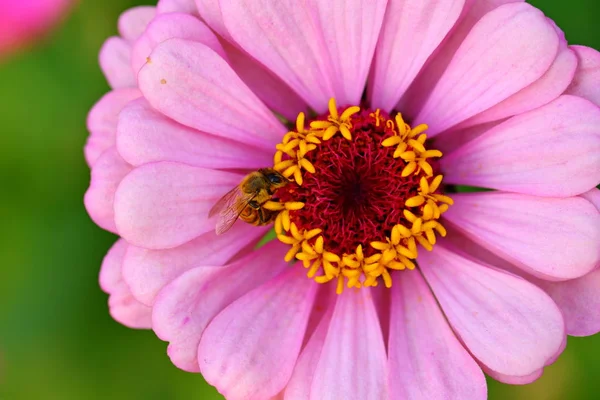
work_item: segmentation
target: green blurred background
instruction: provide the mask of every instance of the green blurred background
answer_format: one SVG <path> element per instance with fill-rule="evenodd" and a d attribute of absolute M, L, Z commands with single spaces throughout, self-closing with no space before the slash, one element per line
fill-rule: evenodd
<path fill-rule="evenodd" d="M 166 344 L 157 339 L 152 332 L 127 329 L 112 320 L 107 311 L 107 296 L 98 288 L 97 277 L 101 260 L 116 238 L 92 224 L 83 207 L 82 198 L 89 181 L 89 171 L 83 159 L 82 148 L 87 135 L 85 121 L 88 109 L 109 89 L 97 65 L 97 54 L 103 40 L 116 33 L 116 19 L 123 10 L 145 2 L 133 0 L 82 0 L 63 24 L 41 44 L 0 64 L 0 210 L 0 259 L 2 263 L 0 279 L 0 399 L 217 399 L 222 398 L 198 375 L 186 373 L 173 367 L 165 353 Z M 569 338 L 568 347 L 557 363 L 546 369 L 544 376 L 534 384 L 522 388 L 490 382 L 490 399 L 597 399 L 600 395 L 600 335 L 588 338 Z M 564 30 L 570 42 L 600 48 L 600 30 L 597 25 L 600 8 L 599 0 L 531 0 Z"/>

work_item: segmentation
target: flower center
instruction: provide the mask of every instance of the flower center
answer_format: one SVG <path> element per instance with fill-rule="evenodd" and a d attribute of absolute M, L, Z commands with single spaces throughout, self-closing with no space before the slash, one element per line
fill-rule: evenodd
<path fill-rule="evenodd" d="M 296 129 L 287 133 L 278 147 L 274 159 L 274 168 L 290 179 L 290 183 L 276 192 L 272 200 L 263 205 L 267 209 L 279 212 L 275 222 L 275 230 L 279 240 L 291 246 L 286 256 L 287 262 L 295 258 L 302 261 L 310 277 L 321 283 L 337 280 L 337 293 L 341 293 L 344 287 L 376 286 L 381 279 L 387 288 L 392 286 L 390 270 L 415 269 L 414 259 L 418 256 L 417 244 L 430 251 L 436 241 L 436 233 L 445 237 L 446 231 L 438 219 L 452 203 L 452 199 L 440 193 L 442 176 L 437 174 L 437 159 L 443 155 L 440 151 L 426 149 L 426 124 L 411 128 L 398 113 L 394 118 L 380 110 L 362 110 L 356 106 L 338 110 L 334 98 L 329 104 L 329 114 L 316 117 L 306 129 L 304 113 L 300 113 L 296 122 Z"/>

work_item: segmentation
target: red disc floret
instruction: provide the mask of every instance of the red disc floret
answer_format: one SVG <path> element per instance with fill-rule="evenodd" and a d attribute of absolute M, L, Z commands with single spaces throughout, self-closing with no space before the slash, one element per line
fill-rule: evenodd
<path fill-rule="evenodd" d="M 414 173 L 407 177 L 400 176 L 405 164 L 393 158 L 394 148 L 381 146 L 381 142 L 394 134 L 392 129 L 383 122 L 391 118 L 381 110 L 376 116 L 372 110 L 366 109 L 352 116 L 351 141 L 339 135 L 320 143 L 315 150 L 308 153 L 305 157 L 315 166 L 316 172 L 304 174 L 304 181 L 300 187 L 294 181 L 278 192 L 277 196 L 282 202 L 293 201 L 303 202 L 305 206 L 291 215 L 291 220 L 301 230 L 321 229 L 328 251 L 341 255 L 354 253 L 358 245 L 361 243 L 367 257 L 375 252 L 369 244 L 374 241 L 385 241 L 395 224 L 406 222 L 403 212 L 406 200 L 418 194 L 419 179 Z"/>

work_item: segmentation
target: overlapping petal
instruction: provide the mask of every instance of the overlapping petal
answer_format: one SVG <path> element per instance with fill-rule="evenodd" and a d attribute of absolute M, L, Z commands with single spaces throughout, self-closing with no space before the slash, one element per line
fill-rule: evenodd
<path fill-rule="evenodd" d="M 93 221 L 102 228 L 112 232 L 116 233 L 116 229 L 113 206 L 115 193 L 118 186 L 121 181 L 131 170 L 132 166 L 122 159 L 114 147 L 112 147 L 104 152 L 99 158 L 94 165 L 91 172 L 91 183 L 84 197 L 84 203 L 87 211 Z"/>
<path fill-rule="evenodd" d="M 252 91 L 256 95 L 269 107 L 289 119 L 295 119 L 298 112 L 306 109 L 306 104 L 285 84 L 240 49 L 224 40 L 220 41 L 214 33 L 202 22 L 193 16 L 186 13 L 172 12 L 154 19 L 140 39 L 134 44 L 132 52 L 132 66 L 134 71 L 139 71 L 147 61 L 153 49 L 159 44 L 166 40 L 175 38 L 184 39 L 205 44 L 226 60 L 236 73 Z"/>
<path fill-rule="evenodd" d="M 553 282 L 541 281 L 537 284 L 544 289 L 553 299 L 561 309 L 565 321 L 567 333 L 572 336 L 589 336 L 600 332 L 600 270 L 598 268 L 584 276 L 576 279 L 560 282 Z"/>
<path fill-rule="evenodd" d="M 247 224 L 239 223 L 231 228 L 226 235 L 218 235 L 213 231 L 208 232 L 187 243 L 174 248 L 163 250 L 152 250 L 140 247 L 130 246 L 123 262 L 123 277 L 129 286 L 134 296 L 141 302 L 149 306 L 153 305 L 156 297 L 160 290 L 173 280 L 185 272 L 193 268 L 204 265 L 220 266 L 230 261 L 241 251 L 246 249 L 258 241 L 261 236 L 266 232 L 266 228 L 261 229 Z"/>
<path fill-rule="evenodd" d="M 335 93 L 335 82 L 331 72 L 332 68 L 330 58 L 324 43 L 322 33 L 316 28 L 312 14 L 313 10 L 309 3 L 290 0 L 283 0 L 275 2 L 267 0 L 221 0 L 220 3 L 223 20 L 227 30 L 235 42 L 248 53 L 267 67 L 291 87 L 317 112 L 325 111 L 330 97 Z M 341 104 L 347 102 L 338 100 Z"/>
<path fill-rule="evenodd" d="M 140 6 L 129 9 L 121 14 L 118 21 L 118 28 L 120 36 L 127 41 L 132 42 L 141 36 L 147 26 L 156 14 L 156 7 L 148 6 Z"/>
<path fill-rule="evenodd" d="M 496 380 L 507 384 L 516 385 L 522 385 L 529 384 L 535 381 L 541 377 L 543 373 L 543 369 L 540 369 L 530 374 L 523 376 L 513 376 L 501 374 L 489 369 L 484 367 L 484 371 L 491 377 Z"/>
<path fill-rule="evenodd" d="M 466 0 L 462 11 L 458 21 L 435 52 L 426 63 L 422 70 L 396 106 L 396 109 L 402 110 L 403 114 L 413 118 L 416 116 L 452 60 L 456 52 L 475 24 L 484 16 L 493 10 L 505 4 L 516 3 L 521 3 L 525 0 Z"/>
<path fill-rule="evenodd" d="M 345 399 L 349 400 L 378 399 L 384 400 L 389 398 L 387 383 L 386 353 L 383 336 L 371 294 L 369 288 L 364 288 L 359 291 L 346 291 L 338 297 L 327 333 L 315 371 L 312 385 L 310 399 Z"/>
<path fill-rule="evenodd" d="M 451 153 L 444 156 L 441 162 L 445 182 L 490 188 L 542 196 L 566 197 L 580 194 L 596 186 L 600 180 L 600 109 L 588 101 L 575 96 L 563 95 L 548 105 L 512 118 L 497 126 Z"/>
<path fill-rule="evenodd" d="M 131 63 L 131 44 L 119 37 L 111 37 L 104 42 L 99 54 L 99 63 L 103 73 L 107 80 L 109 85 L 114 89 L 116 89 L 136 86 L 136 80 L 133 72 L 130 67 Z"/>
<path fill-rule="evenodd" d="M 492 269 L 456 254 L 448 244 L 437 243 L 433 252 L 420 252 L 418 260 L 422 271 L 450 324 L 472 355 L 490 369 L 504 375 L 515 376 L 526 376 L 544 367 L 548 361 L 554 357 L 561 347 L 565 336 L 563 319 L 560 311 L 549 296 L 536 286 L 519 277 L 498 270 Z"/>
<path fill-rule="evenodd" d="M 430 290 L 418 271 L 413 271 L 398 275 L 392 288 L 391 309 L 391 320 L 388 350 L 388 379 L 391 399 L 453 400 L 471 399 L 487 399 L 487 390 L 484 374 L 469 353 L 465 350 L 448 325 Z"/>
<path fill-rule="evenodd" d="M 202 336 L 198 352 L 198 359 L 201 371 L 205 379 L 229 399 L 267 398 L 277 395 L 289 381 L 303 341 L 306 327 L 316 292 L 316 286 L 306 278 L 303 269 L 292 268 L 286 272 L 246 294 L 231 304 L 214 318 Z"/>
<path fill-rule="evenodd" d="M 372 108 L 380 108 L 388 112 L 396 105 L 428 59 L 433 53 L 457 21 L 465 4 L 465 0 L 440 1 L 436 0 L 389 0 L 383 26 L 375 54 L 372 77 L 369 86 L 369 96 Z"/>
<path fill-rule="evenodd" d="M 185 125 L 205 132 L 243 142 L 270 150 L 280 139 L 286 130 L 272 113 L 268 110 L 235 73 L 223 58 L 208 47 L 200 43 L 179 39 L 170 39 L 157 46 L 151 54 L 151 62 L 146 64 L 139 72 L 138 79 L 141 91 L 152 106 L 167 116 Z"/>
<path fill-rule="evenodd" d="M 460 124 L 461 129 L 467 127 L 492 121 L 496 121 L 532 110 L 542 106 L 552 101 L 562 94 L 571 83 L 575 74 L 578 62 L 574 51 L 565 46 L 559 52 L 554 62 L 542 77 L 525 88 L 485 111 L 475 116 Z"/>
<path fill-rule="evenodd" d="M 227 30 L 224 23 L 222 9 L 220 0 L 195 0 L 195 3 L 201 17 L 214 31 L 222 37 L 228 40 L 231 40 L 231 35 Z"/>
<path fill-rule="evenodd" d="M 365 84 L 371 65 L 376 45 L 381 38 L 380 32 L 384 19 L 384 14 L 392 15 L 399 10 L 389 10 L 395 0 L 332 0 L 328 1 L 316 0 L 311 0 L 307 3 L 314 10 L 313 14 L 316 25 L 322 34 L 327 53 L 331 61 L 330 74 L 333 78 L 334 90 L 333 94 L 340 105 L 354 105 L 360 103 Z M 386 21 L 385 25 L 395 24 L 396 21 Z M 394 81 L 389 84 L 394 85 Z M 386 5 L 388 10 L 386 14 Z"/>
<path fill-rule="evenodd" d="M 582 194 L 581 197 L 585 198 L 587 200 L 595 206 L 598 210 L 600 213 L 600 189 L 596 188 L 594 188 L 589 191 Z"/>
<path fill-rule="evenodd" d="M 90 133 L 84 148 L 84 152 L 87 163 L 91 167 L 102 153 L 115 145 L 115 139 L 117 128 L 118 116 L 122 109 L 131 101 L 141 96 L 141 92 L 135 88 L 126 88 L 112 91 L 103 96 L 92 108 L 89 113 L 87 119 L 87 127 Z"/>
<path fill-rule="evenodd" d="M 576 95 L 585 98 L 600 107 L 600 52 L 594 49 L 584 46 L 570 46 L 577 56 L 579 61 L 577 71 L 571 84 L 566 93 Z"/>
<path fill-rule="evenodd" d="M 289 265 L 282 259 L 287 249 L 281 243 L 272 242 L 271 244 L 232 263 L 221 267 L 204 264 L 186 272 L 163 289 L 158 297 L 153 309 L 153 329 L 162 340 L 169 341 L 168 354 L 175 365 L 184 370 L 194 372 L 199 372 L 197 351 L 202 333 L 212 319 L 230 304 L 245 294 L 279 274 Z"/>
<path fill-rule="evenodd" d="M 169 13 L 164 15 L 160 15 L 153 19 L 147 28 L 135 43 L 132 49 L 132 56 L 131 61 L 133 70 L 138 71 L 148 62 L 148 58 L 155 47 L 159 44 L 169 39 L 177 38 L 195 41 L 204 44 L 213 50 L 222 57 L 226 57 L 224 51 L 218 39 L 210 29 L 198 19 L 191 15 L 183 13 Z"/>
<path fill-rule="evenodd" d="M 325 305 L 327 308 L 326 313 L 320 320 L 315 330 L 306 345 L 303 349 L 299 357 L 289 382 L 285 390 L 284 397 L 285 400 L 294 400 L 311 399 L 311 389 L 314 378 L 315 370 L 318 364 L 324 343 L 326 338 L 333 309 L 334 302 L 330 302 Z"/>
<path fill-rule="evenodd" d="M 121 236 L 134 245 L 151 249 L 159 249 L 176 247 L 214 229 L 216 221 L 207 219 L 209 211 L 218 199 L 240 182 L 242 175 L 233 173 L 201 168 L 173 162 L 159 162 L 140 166 L 126 176 L 117 189 L 114 205 L 117 230 Z"/>
<path fill-rule="evenodd" d="M 197 16 L 198 14 L 198 10 L 194 0 L 158 0 L 157 9 L 157 14 L 162 14 L 175 12 L 180 13 L 185 13 Z"/>
<path fill-rule="evenodd" d="M 565 323 L 566 334 L 573 336 L 587 336 L 600 331 L 600 313 L 596 311 L 600 309 L 600 296 L 598 296 L 598 268 L 590 273 L 579 278 L 557 282 L 548 281 L 531 275 L 481 246 L 457 231 L 448 234 L 447 240 L 452 242 L 455 250 L 459 249 L 460 254 L 477 262 L 493 266 L 520 276 L 546 291 L 562 312 Z"/>
<path fill-rule="evenodd" d="M 180 124 L 166 117 L 150 106 L 146 100 L 140 99 L 129 104 L 120 114 L 117 139 L 117 147 L 120 153 L 131 165 L 138 166 L 149 162 L 164 161 L 174 161 L 205 168 L 220 169 L 256 169 L 261 168 L 272 163 L 272 154 L 240 142 L 198 131 Z"/>
<path fill-rule="evenodd" d="M 562 280 L 578 278 L 592 271 L 600 261 L 600 214 L 589 202 L 580 198 L 543 198 L 518 194 L 491 192 L 484 193 L 456 194 L 452 197 L 456 203 L 443 215 L 455 226 L 464 232 L 472 239 L 499 256 L 530 273 L 543 279 Z"/>
<path fill-rule="evenodd" d="M 104 259 L 102 265 L 99 279 L 102 290 L 109 294 L 109 310 L 112 317 L 120 323 L 131 328 L 151 328 L 151 308 L 137 302 L 122 279 L 121 272 L 122 261 L 128 245 L 124 240 L 119 239 L 111 248 Z"/>
<path fill-rule="evenodd" d="M 238 75 L 251 90 L 271 109 L 291 121 L 295 120 L 299 112 L 307 112 L 307 103 L 299 97 L 289 86 L 245 52 L 234 45 L 223 41 L 222 43 L 225 49 L 229 63 Z"/>
<path fill-rule="evenodd" d="M 526 87 L 543 76 L 554 60 L 558 51 L 559 41 L 557 33 L 542 12 L 527 4 L 508 4 L 497 8 L 483 17 L 471 30 L 459 48 L 420 112 L 415 118 L 415 124 L 425 123 L 429 125 L 428 136 L 433 136 L 497 104 Z"/>

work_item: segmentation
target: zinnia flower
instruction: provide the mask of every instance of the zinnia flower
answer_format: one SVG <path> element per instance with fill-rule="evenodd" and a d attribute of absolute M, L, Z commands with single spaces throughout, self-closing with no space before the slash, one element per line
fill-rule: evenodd
<path fill-rule="evenodd" d="M 152 329 L 169 344 L 168 355 L 178 368 L 200 373 L 228 399 L 486 399 L 485 373 L 502 382 L 520 384 L 534 382 L 565 348 L 566 335 L 585 336 L 600 331 L 600 211 L 600 84 L 600 54 L 591 48 L 568 45 L 561 31 L 540 11 L 520 1 L 326 0 L 163 0 L 156 6 L 131 9 L 119 21 L 120 37 L 108 39 L 100 54 L 100 65 L 113 89 L 91 110 L 88 122 L 91 135 L 84 151 L 93 175 L 84 203 L 96 224 L 121 236 L 104 259 L 100 279 L 114 318 L 127 326 Z M 214 232 L 223 217 L 209 218 L 208 213 L 224 194 L 238 186 L 247 174 L 262 168 L 276 169 L 290 181 L 262 203 L 238 211 L 260 212 L 267 225 L 255 226 L 239 220 L 221 236 Z M 257 245 L 273 225 L 277 239 Z M 464 186 L 492 189 L 484 192 L 459 193 Z"/>
<path fill-rule="evenodd" d="M 72 4 L 73 0 L 0 0 L 0 58 L 33 41 L 44 34 L 56 24 L 64 15 Z"/>

